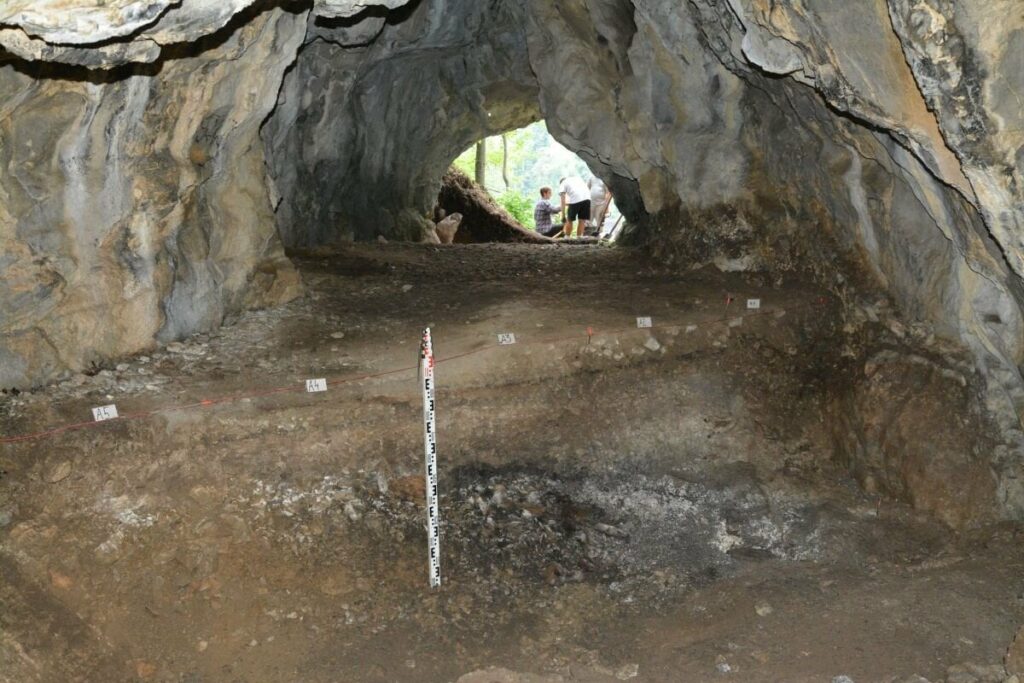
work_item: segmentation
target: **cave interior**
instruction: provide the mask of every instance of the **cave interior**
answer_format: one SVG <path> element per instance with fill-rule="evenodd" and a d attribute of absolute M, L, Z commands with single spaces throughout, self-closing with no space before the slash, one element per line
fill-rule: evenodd
<path fill-rule="evenodd" d="M 1024 105 L 1024 9 L 1017 0 L 687 0 L 148 0 L 13 1 L 0 4 L 0 556 L 0 680 L 331 681 L 797 680 L 998 683 L 1024 678 L 1024 377 Z M 453 160 L 476 141 L 539 121 L 613 190 L 625 226 L 614 246 L 538 240 L 532 233 L 483 229 L 487 210 L 463 217 L 463 244 L 438 244 L 433 218 Z M 413 359 L 425 327 L 436 339 L 442 587 L 427 586 L 422 407 Z M 296 391 L 308 377 L 324 378 L 321 391 Z"/>

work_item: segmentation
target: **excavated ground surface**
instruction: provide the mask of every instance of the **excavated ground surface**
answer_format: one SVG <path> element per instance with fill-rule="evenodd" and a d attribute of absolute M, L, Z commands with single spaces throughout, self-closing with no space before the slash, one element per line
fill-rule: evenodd
<path fill-rule="evenodd" d="M 3 397 L 1 424 L 4 435 L 30 433 L 88 419 L 90 407 L 115 402 L 122 413 L 142 416 L 0 447 L 0 681 L 27 681 L 477 681 L 828 681 L 843 675 L 857 681 L 943 680 L 951 664 L 998 665 L 1024 613 L 1024 559 L 1019 530 L 1006 525 L 958 535 L 900 505 L 864 495 L 832 464 L 830 440 L 820 418 L 824 393 L 841 374 L 838 311 L 812 287 L 704 272 L 681 275 L 654 270 L 630 252 L 593 247 L 478 245 L 448 247 L 368 245 L 298 255 L 309 294 L 283 309 L 250 313 L 219 331 L 36 392 Z M 414 365 L 421 327 L 434 330 L 438 365 L 444 586 L 427 589 L 421 470 L 421 409 L 414 370 L 363 378 Z M 311 377 L 333 380 L 324 394 L 266 391 Z M 762 313 L 741 318 L 748 297 L 761 297 Z M 516 333 L 517 345 L 496 346 L 496 334 Z M 636 329 L 636 316 L 653 316 L 653 330 Z"/>

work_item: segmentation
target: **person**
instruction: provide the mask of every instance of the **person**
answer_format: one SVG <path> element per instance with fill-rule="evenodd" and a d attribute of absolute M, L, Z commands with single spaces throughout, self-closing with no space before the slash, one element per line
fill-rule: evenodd
<path fill-rule="evenodd" d="M 593 229 L 592 234 L 600 236 L 607 213 L 609 209 L 612 196 L 611 191 L 601 179 L 596 176 L 592 176 L 587 183 L 590 190 L 591 206 L 591 212 L 593 216 Z"/>
<path fill-rule="evenodd" d="M 590 192 L 585 182 L 578 176 L 574 175 L 560 179 L 560 190 L 561 206 L 566 215 L 561 235 L 571 237 L 573 233 L 573 223 L 577 222 L 576 237 L 583 237 L 586 223 L 590 220 L 591 210 Z"/>
<path fill-rule="evenodd" d="M 534 205 L 534 219 L 537 232 L 547 237 L 555 237 L 561 230 L 561 224 L 554 225 L 552 219 L 553 215 L 561 213 L 561 209 L 550 201 L 552 194 L 552 189 L 549 187 L 543 187 L 539 190 L 541 199 Z"/>

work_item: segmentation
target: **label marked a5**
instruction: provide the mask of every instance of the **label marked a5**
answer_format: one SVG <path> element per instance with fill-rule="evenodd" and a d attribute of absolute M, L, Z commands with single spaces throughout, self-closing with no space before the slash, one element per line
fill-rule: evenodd
<path fill-rule="evenodd" d="M 92 408 L 92 414 L 95 422 L 99 422 L 118 418 L 118 412 L 115 404 L 111 404 L 109 405 L 96 407 Z"/>
<path fill-rule="evenodd" d="M 512 333 L 503 333 L 497 335 L 498 343 L 500 345 L 511 345 L 516 343 L 516 336 Z"/>
<path fill-rule="evenodd" d="M 637 317 L 637 327 L 641 329 L 653 328 L 653 321 L 651 317 Z"/>

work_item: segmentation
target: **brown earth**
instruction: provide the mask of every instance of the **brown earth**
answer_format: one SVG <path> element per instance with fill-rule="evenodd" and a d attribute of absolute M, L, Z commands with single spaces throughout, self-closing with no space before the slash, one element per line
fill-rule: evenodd
<path fill-rule="evenodd" d="M 656 269 L 627 249 L 506 245 L 406 246 L 354 246 L 295 255 L 309 293 L 281 309 L 248 313 L 221 330 L 35 392 L 2 397 L 0 428 L 8 436 L 89 420 L 89 408 L 116 402 L 121 415 L 143 415 L 0 447 L 0 681 L 455 681 L 832 681 L 905 681 L 973 675 L 967 663 L 999 668 L 1024 615 L 1024 555 L 1019 528 L 1000 524 L 953 532 L 936 517 L 862 490 L 834 456 L 830 413 L 837 382 L 848 376 L 843 313 L 812 286 L 707 270 L 682 274 Z M 432 327 L 437 358 L 443 586 L 428 589 L 422 502 L 422 422 L 414 367 L 421 328 Z M 304 394 L 302 379 L 331 379 L 327 393 Z M 750 316 L 742 304 L 756 296 L 763 308 Z M 517 344 L 497 346 L 499 333 L 515 333 Z M 637 329 L 637 316 L 653 317 L 653 329 Z"/>
<path fill-rule="evenodd" d="M 463 216 L 462 222 L 453 239 L 457 243 L 480 243 L 501 242 L 551 244 L 553 240 L 523 226 L 501 206 L 496 203 L 489 193 L 460 171 L 453 167 L 448 170 L 444 176 L 438 198 L 438 207 L 448 215 L 458 213 Z"/>

